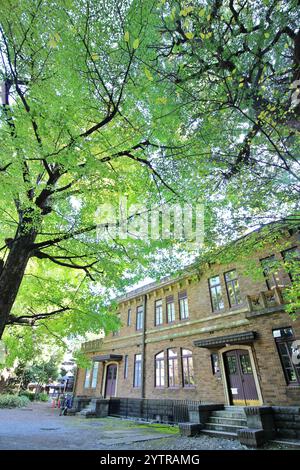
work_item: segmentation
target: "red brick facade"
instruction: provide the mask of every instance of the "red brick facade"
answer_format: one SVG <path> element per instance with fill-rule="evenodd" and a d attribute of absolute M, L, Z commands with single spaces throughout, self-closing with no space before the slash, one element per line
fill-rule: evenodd
<path fill-rule="evenodd" d="M 119 308 L 122 327 L 118 335 L 111 334 L 102 340 L 86 343 L 82 346 L 89 356 L 96 357 L 99 364 L 94 371 L 94 384 L 91 375 L 85 384 L 86 370 L 78 370 L 75 392 L 77 396 L 106 397 L 108 366 L 116 363 L 116 377 L 114 385 L 114 396 L 122 397 L 166 398 L 200 400 L 205 402 L 233 404 L 300 405 L 300 365 L 285 356 L 286 346 L 282 333 L 294 334 L 293 341 L 300 338 L 300 319 L 294 320 L 284 310 L 282 287 L 291 283 L 288 273 L 281 272 L 279 284 L 269 289 L 265 279 L 246 275 L 241 266 L 233 264 L 229 266 L 215 265 L 201 270 L 201 275 L 189 272 L 180 278 L 149 285 L 128 294 L 120 299 Z M 246 362 L 239 366 L 244 368 L 238 380 L 250 379 L 251 395 L 236 396 L 238 387 L 234 385 L 229 362 L 237 359 L 230 357 L 239 351 L 240 359 Z M 213 311 L 208 279 L 217 275 L 219 279 L 212 281 L 220 284 L 222 297 L 220 301 L 222 309 Z M 237 270 L 228 277 L 238 275 L 234 285 L 240 295 L 235 305 L 230 305 L 233 289 L 226 283 L 225 273 L 233 269 Z M 180 319 L 179 303 L 186 291 L 189 318 Z M 174 298 L 175 322 L 167 323 L 167 301 Z M 270 249 L 256 254 L 255 259 L 258 264 L 263 257 L 275 254 L 279 260 L 283 255 Z M 136 330 L 137 309 L 143 305 L 144 323 L 142 330 Z M 139 386 L 135 387 L 135 355 L 141 358 Z M 299 233 L 290 237 L 288 241 L 288 247 L 299 247 Z M 218 360 L 219 370 L 213 371 L 213 360 Z M 155 324 L 161 320 L 160 300 L 162 300 L 162 325 Z M 187 350 L 191 352 L 192 359 L 183 356 Z M 128 312 L 131 308 L 131 320 L 128 326 Z M 156 363 L 157 355 L 163 352 L 163 356 Z M 178 355 L 172 363 L 172 353 Z M 279 346 L 276 342 L 281 340 L 283 344 Z"/>

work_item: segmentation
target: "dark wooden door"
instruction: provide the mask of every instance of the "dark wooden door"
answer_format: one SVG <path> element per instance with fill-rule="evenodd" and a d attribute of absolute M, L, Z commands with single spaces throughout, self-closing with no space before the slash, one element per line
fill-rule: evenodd
<path fill-rule="evenodd" d="M 117 372 L 117 366 L 116 364 L 112 364 L 107 367 L 106 380 L 105 397 L 114 397 L 115 395 L 116 386 Z"/>
<path fill-rule="evenodd" d="M 231 404 L 244 406 L 251 405 L 256 405 L 260 404 L 258 397 L 257 391 L 250 359 L 249 352 L 241 349 L 242 350 L 234 350 L 224 353 L 224 360 L 227 378 L 229 397 L 230 395 Z"/>

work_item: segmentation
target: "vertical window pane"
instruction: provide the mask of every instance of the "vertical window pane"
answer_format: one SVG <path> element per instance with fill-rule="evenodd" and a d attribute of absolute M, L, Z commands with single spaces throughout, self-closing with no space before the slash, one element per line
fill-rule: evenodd
<path fill-rule="evenodd" d="M 89 388 L 90 383 L 90 379 L 91 369 L 89 368 L 87 369 L 86 370 L 85 377 L 84 388 Z"/>
<path fill-rule="evenodd" d="M 164 360 L 164 352 L 162 352 L 156 355 L 155 364 L 155 386 L 158 387 L 164 387 L 165 383 L 165 379 Z"/>
<path fill-rule="evenodd" d="M 167 301 L 167 305 L 166 303 L 167 309 L 167 322 L 170 323 L 174 322 L 175 320 L 175 309 L 174 300 Z"/>
<path fill-rule="evenodd" d="M 97 361 L 95 361 L 93 365 L 92 375 L 92 379 L 91 388 L 96 388 L 97 384 L 98 376 L 99 362 Z"/>
<path fill-rule="evenodd" d="M 183 380 L 183 385 L 187 387 L 188 386 L 192 386 L 195 384 L 194 377 L 194 369 L 193 364 L 192 351 L 183 349 L 182 352 L 182 360 Z"/>
<path fill-rule="evenodd" d="M 162 304 L 162 300 L 160 299 L 155 302 L 155 325 L 161 325 L 163 322 L 163 313 Z"/>
<path fill-rule="evenodd" d="M 226 273 L 225 274 L 225 279 L 228 295 L 230 306 L 233 306 L 241 304 L 241 296 L 239 284 L 236 270 L 233 270 Z"/>
<path fill-rule="evenodd" d="M 178 363 L 177 352 L 173 350 L 168 350 L 168 381 L 169 387 L 174 387 L 179 385 L 179 374 Z"/>
<path fill-rule="evenodd" d="M 138 388 L 141 387 L 141 358 L 142 358 L 141 354 L 137 354 L 136 356 L 135 354 L 134 372 L 134 387 Z"/>
<path fill-rule="evenodd" d="M 215 277 L 209 279 L 209 283 L 210 293 L 213 311 L 218 311 L 224 308 L 224 304 L 222 294 L 221 286 L 220 282 L 220 278 L 219 276 L 215 276 Z"/>
<path fill-rule="evenodd" d="M 136 320 L 136 330 L 142 330 L 143 328 L 143 317 L 144 313 L 143 310 L 143 306 L 139 306 L 137 307 Z"/>
<path fill-rule="evenodd" d="M 179 293 L 179 303 L 180 319 L 183 320 L 188 318 L 189 317 L 188 304 L 188 300 L 186 292 L 181 292 L 183 293 Z"/>

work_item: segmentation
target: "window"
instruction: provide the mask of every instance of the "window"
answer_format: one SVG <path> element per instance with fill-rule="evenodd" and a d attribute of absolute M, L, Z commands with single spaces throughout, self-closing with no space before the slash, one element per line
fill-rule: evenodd
<path fill-rule="evenodd" d="M 182 349 L 182 362 L 183 382 L 183 386 L 186 387 L 195 386 L 194 375 L 193 360 L 192 355 L 192 351 L 186 349 Z"/>
<path fill-rule="evenodd" d="M 182 320 L 186 319 L 189 317 L 188 306 L 188 300 L 186 291 L 184 291 L 178 294 L 180 295 L 178 296 L 179 300 L 179 304 L 180 318 Z"/>
<path fill-rule="evenodd" d="M 162 303 L 162 299 L 155 301 L 155 325 L 161 325 L 163 322 L 163 318 Z"/>
<path fill-rule="evenodd" d="M 273 255 L 268 257 L 261 260 L 261 264 L 267 287 L 269 290 L 275 287 L 282 286 L 283 284 L 280 273 L 277 267 L 278 267 L 278 259 L 277 261 L 275 255 Z"/>
<path fill-rule="evenodd" d="M 175 387 L 179 385 L 179 379 L 178 360 L 177 353 L 175 350 L 169 349 L 168 352 L 168 386 L 171 387 Z"/>
<path fill-rule="evenodd" d="M 93 367 L 92 370 L 92 375 L 91 388 L 96 388 L 97 384 L 98 377 L 99 363 L 98 361 L 94 361 Z"/>
<path fill-rule="evenodd" d="M 85 375 L 84 388 L 89 388 L 90 382 L 91 373 L 91 369 L 87 367 Z"/>
<path fill-rule="evenodd" d="M 131 310 L 129 307 L 127 314 L 127 326 L 131 326 Z"/>
<path fill-rule="evenodd" d="M 224 304 L 222 294 L 221 286 L 220 281 L 220 276 L 216 276 L 209 279 L 209 286 L 211 299 L 212 307 L 213 311 L 218 311 L 224 308 Z"/>
<path fill-rule="evenodd" d="M 236 356 L 230 355 L 228 355 L 227 358 L 227 363 L 228 371 L 230 375 L 236 375 L 237 373 L 237 365 Z"/>
<path fill-rule="evenodd" d="M 143 314 L 144 314 L 143 310 L 143 306 L 139 306 L 137 307 L 136 318 L 136 330 L 142 330 L 143 328 Z"/>
<path fill-rule="evenodd" d="M 172 296 L 168 296 L 166 299 L 166 304 L 167 318 L 167 322 L 170 323 L 174 322 L 175 320 L 175 310 L 174 299 L 173 294 Z"/>
<path fill-rule="evenodd" d="M 241 296 L 239 284 L 237 276 L 237 272 L 235 269 L 225 273 L 225 279 L 227 292 L 230 306 L 235 306 L 241 304 Z"/>
<path fill-rule="evenodd" d="M 213 375 L 218 376 L 220 376 L 219 357 L 218 353 L 212 353 L 211 355 L 211 359 L 212 371 Z"/>
<path fill-rule="evenodd" d="M 165 383 L 165 378 L 164 359 L 164 352 L 159 352 L 155 357 L 155 387 L 164 387 Z"/>
<path fill-rule="evenodd" d="M 124 360 L 124 379 L 127 379 L 128 377 L 128 355 L 125 355 Z"/>
<path fill-rule="evenodd" d="M 120 330 L 116 330 L 118 331 L 113 331 L 112 335 L 114 336 L 112 337 L 116 337 L 120 335 Z"/>
<path fill-rule="evenodd" d="M 300 342 L 295 340 L 293 330 L 290 326 L 286 328 L 284 328 L 273 330 L 273 336 L 275 340 L 277 348 L 280 358 L 287 384 L 300 384 Z"/>
<path fill-rule="evenodd" d="M 249 374 L 253 374 L 252 369 L 249 353 L 240 355 L 240 363 L 242 372 L 244 375 Z"/>
<path fill-rule="evenodd" d="M 141 387 L 141 383 L 142 361 L 142 355 L 140 354 L 136 354 L 134 360 L 134 381 L 133 385 L 136 389 L 137 388 Z"/>
<path fill-rule="evenodd" d="M 293 281 L 300 276 L 299 272 L 300 250 L 298 247 L 293 247 L 293 248 L 283 251 L 282 254 L 285 264 L 286 269 L 289 275 L 291 281 Z"/>

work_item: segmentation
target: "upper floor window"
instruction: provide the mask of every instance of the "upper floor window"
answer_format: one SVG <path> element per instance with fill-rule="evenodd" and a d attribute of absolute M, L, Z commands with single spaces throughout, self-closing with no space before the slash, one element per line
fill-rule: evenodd
<path fill-rule="evenodd" d="M 179 375 L 178 362 L 178 358 L 177 351 L 169 348 L 168 353 L 168 386 L 171 387 L 175 387 L 179 385 Z"/>
<path fill-rule="evenodd" d="M 289 275 L 291 281 L 293 281 L 300 276 L 299 270 L 300 260 L 300 251 L 299 247 L 294 247 L 289 249 L 282 252 L 282 254 L 285 264 L 286 269 Z"/>
<path fill-rule="evenodd" d="M 159 352 L 155 357 L 155 386 L 158 387 L 164 387 L 165 383 L 165 378 L 164 359 L 164 352 Z"/>
<path fill-rule="evenodd" d="M 237 276 L 237 272 L 235 269 L 225 273 L 225 278 L 227 293 L 228 293 L 229 303 L 231 307 L 234 306 L 241 304 L 241 296 L 238 278 Z"/>
<path fill-rule="evenodd" d="M 294 335 L 292 327 L 288 327 L 284 328 L 273 330 L 273 336 L 275 340 L 286 380 L 287 384 L 300 384 L 300 341 L 296 341 Z"/>
<path fill-rule="evenodd" d="M 99 361 L 94 361 L 92 370 L 91 379 L 91 388 L 96 388 L 98 380 L 98 379 Z"/>
<path fill-rule="evenodd" d="M 136 316 L 136 330 L 142 330 L 143 328 L 143 323 L 144 311 L 143 306 L 139 306 L 137 307 Z"/>
<path fill-rule="evenodd" d="M 188 304 L 188 300 L 186 291 L 182 291 L 184 292 L 180 292 L 178 296 L 179 300 L 179 305 L 180 319 L 183 320 L 188 318 L 189 317 Z"/>
<path fill-rule="evenodd" d="M 127 326 L 131 326 L 131 308 L 129 308 L 127 314 Z"/>
<path fill-rule="evenodd" d="M 162 299 L 155 301 L 155 325 L 161 325 L 163 322 L 163 316 Z"/>
<path fill-rule="evenodd" d="M 280 271 L 278 265 L 278 261 L 275 256 L 276 255 L 272 255 L 261 260 L 261 264 L 267 287 L 269 290 L 275 287 L 282 286 L 283 283 L 281 278 Z"/>
<path fill-rule="evenodd" d="M 140 354 L 136 354 L 134 360 L 134 380 L 133 385 L 136 389 L 137 388 L 141 387 L 142 375 L 142 355 Z"/>
<path fill-rule="evenodd" d="M 220 278 L 219 276 L 215 276 L 209 279 L 209 286 L 211 299 L 212 307 L 213 311 L 218 311 L 224 308 L 224 303 L 223 299 L 221 286 L 220 282 Z"/>
<path fill-rule="evenodd" d="M 124 360 L 124 379 L 127 379 L 128 377 L 128 355 L 125 355 Z"/>
<path fill-rule="evenodd" d="M 175 308 L 174 299 L 173 295 L 166 297 L 166 303 L 167 321 L 169 323 L 171 323 L 175 321 Z"/>
<path fill-rule="evenodd" d="M 182 362 L 183 382 L 183 386 L 186 387 L 193 386 L 195 385 L 194 376 L 194 371 L 193 362 L 192 351 L 191 351 L 187 349 L 182 349 Z"/>
<path fill-rule="evenodd" d="M 90 384 L 91 373 L 91 369 L 89 368 L 87 368 L 85 372 L 85 375 L 84 388 L 89 388 Z"/>

